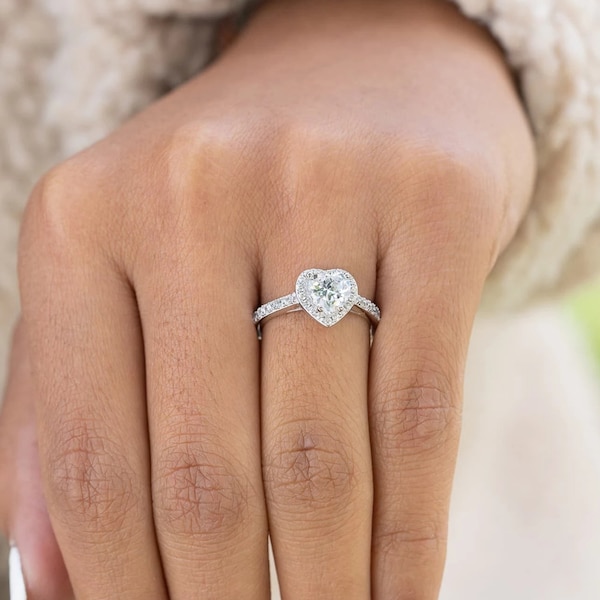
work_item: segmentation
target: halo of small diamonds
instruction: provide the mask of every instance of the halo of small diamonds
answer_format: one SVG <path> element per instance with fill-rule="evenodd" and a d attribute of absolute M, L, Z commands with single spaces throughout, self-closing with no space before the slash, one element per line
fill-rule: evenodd
<path fill-rule="evenodd" d="M 261 321 L 281 311 L 286 312 L 303 309 L 317 321 L 326 327 L 330 327 L 337 323 L 349 312 L 356 312 L 363 313 L 375 324 L 379 322 L 381 316 L 379 307 L 370 300 L 359 295 L 357 283 L 351 274 L 342 269 L 307 269 L 300 274 L 296 282 L 296 291 L 290 294 L 276 299 L 259 306 L 253 314 L 253 323 L 259 326 Z"/>
<path fill-rule="evenodd" d="M 350 273 L 341 269 L 322 270 L 318 269 L 309 269 L 302 272 L 299 276 L 296 283 L 296 295 L 299 303 L 306 312 L 324 326 L 329 327 L 341 320 L 351 309 L 358 297 L 358 288 L 355 280 Z"/>

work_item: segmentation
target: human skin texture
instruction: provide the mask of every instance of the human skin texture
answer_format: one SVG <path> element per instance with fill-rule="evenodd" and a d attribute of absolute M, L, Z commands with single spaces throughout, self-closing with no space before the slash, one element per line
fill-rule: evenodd
<path fill-rule="evenodd" d="M 2 421 L 1 478 L 16 483 L 16 464 L 30 464 L 36 503 L 21 502 L 29 492 L 21 483 L 0 500 L 1 525 L 19 548 L 31 598 L 58 598 L 70 581 L 76 599 L 264 599 L 269 596 L 267 534 L 272 538 L 283 599 L 436 599 L 442 577 L 449 501 L 460 429 L 462 378 L 471 327 L 487 275 L 514 234 L 531 194 L 535 170 L 531 133 L 501 52 L 487 33 L 441 0 L 337 0 L 283 0 L 262 5 L 233 46 L 203 74 L 148 108 L 104 140 L 47 173 L 32 194 L 23 223 L 19 264 L 23 314 Z M 375 299 L 383 313 L 370 352 L 366 321 L 353 315 L 326 329 L 301 311 L 269 320 L 259 344 L 250 316 L 256 305 L 292 291 L 297 274 L 309 267 L 348 269 L 357 280 L 361 295 Z M 45 546 L 24 524 L 34 511 Z M 30 435 L 19 445 L 15 438 L 29 426 Z M 66 570 L 48 568 L 64 559 Z M 33 375 L 18 366 L 31 362 Z"/>

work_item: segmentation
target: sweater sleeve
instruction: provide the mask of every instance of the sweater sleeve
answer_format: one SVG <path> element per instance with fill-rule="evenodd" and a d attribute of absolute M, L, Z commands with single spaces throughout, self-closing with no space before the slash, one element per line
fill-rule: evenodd
<path fill-rule="evenodd" d="M 485 24 L 504 48 L 508 60 L 518 76 L 523 97 L 535 133 L 538 163 L 537 182 L 532 202 L 515 238 L 500 258 L 488 281 L 484 296 L 484 305 L 489 308 L 503 308 L 519 306 L 530 300 L 564 290 L 600 271 L 600 34 L 600 4 L 593 0 L 454 0 L 465 14 Z"/>

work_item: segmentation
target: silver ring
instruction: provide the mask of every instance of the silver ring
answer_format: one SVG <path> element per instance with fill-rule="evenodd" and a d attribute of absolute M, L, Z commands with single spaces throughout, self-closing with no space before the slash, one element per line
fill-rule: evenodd
<path fill-rule="evenodd" d="M 333 326 L 350 312 L 360 315 L 368 319 L 373 327 L 379 323 L 381 316 L 379 307 L 372 301 L 359 295 L 356 281 L 350 273 L 342 269 L 337 268 L 328 270 L 316 269 L 307 269 L 298 276 L 294 292 L 261 305 L 253 312 L 253 322 L 257 326 L 259 338 L 261 337 L 260 325 L 268 319 L 278 315 L 301 310 L 305 311 L 318 322 L 326 327 Z"/>

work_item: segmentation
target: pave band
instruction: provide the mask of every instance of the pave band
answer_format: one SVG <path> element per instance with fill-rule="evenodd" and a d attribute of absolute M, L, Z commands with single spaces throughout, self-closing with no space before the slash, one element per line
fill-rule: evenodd
<path fill-rule="evenodd" d="M 299 304 L 298 299 L 295 292 L 261 305 L 253 314 L 253 321 L 255 325 L 277 315 L 281 311 L 286 313 L 298 311 L 303 309 Z M 352 309 L 347 312 L 363 316 L 375 324 L 379 323 L 380 317 L 380 312 L 378 307 L 371 301 L 363 297 L 358 297 L 355 305 L 361 310 Z"/>
<path fill-rule="evenodd" d="M 253 323 L 258 326 L 267 319 L 276 315 L 299 310 L 304 310 L 320 323 L 327 327 L 334 325 L 350 312 L 356 313 L 368 319 L 372 326 L 376 326 L 381 317 L 380 310 L 374 302 L 359 295 L 356 282 L 350 273 L 341 269 L 322 270 L 318 269 L 309 269 L 302 272 L 296 282 L 296 288 L 295 292 L 268 302 L 258 307 L 253 314 Z"/>

